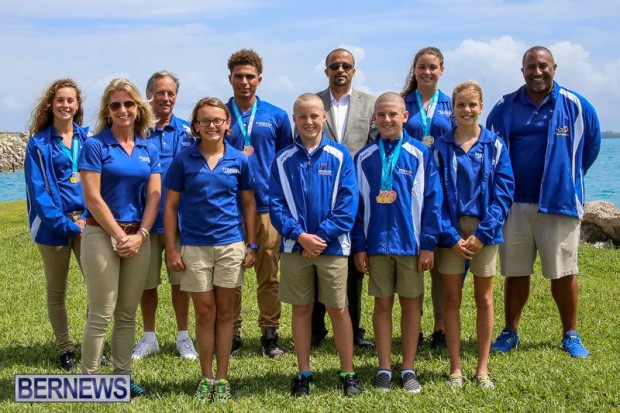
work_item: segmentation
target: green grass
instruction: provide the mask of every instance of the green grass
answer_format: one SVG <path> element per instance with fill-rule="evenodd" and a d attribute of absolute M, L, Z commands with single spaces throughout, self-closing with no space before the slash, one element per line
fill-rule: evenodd
<path fill-rule="evenodd" d="M 580 248 L 580 305 L 578 329 L 591 352 L 589 359 L 571 359 L 560 347 L 561 329 L 557 311 L 550 295 L 549 284 L 538 274 L 533 279 L 531 296 L 523 316 L 520 332 L 522 341 L 518 351 L 505 355 L 491 354 L 490 371 L 497 385 L 495 392 L 486 392 L 477 388 L 472 377 L 476 363 L 474 309 L 471 276 L 465 285 L 463 312 L 463 367 L 470 379 L 461 391 L 451 392 L 445 383 L 449 366 L 446 354 L 424 347 L 417 357 L 416 367 L 424 388 L 420 395 L 411 396 L 399 390 L 380 395 L 369 388 L 377 361 L 373 351 L 356 351 L 354 362 L 366 388 L 362 396 L 351 400 L 344 398 L 338 388 L 337 372 L 338 362 L 331 337 L 313 354 L 311 362 L 316 375 L 317 389 L 310 397 L 296 400 L 288 395 L 291 376 L 296 372 L 296 363 L 291 343 L 290 306 L 284 305 L 280 335 L 286 355 L 274 360 L 259 356 L 259 330 L 256 325 L 257 311 L 253 273 L 246 274 L 243 333 L 245 345 L 240 354 L 231 360 L 230 376 L 235 396 L 234 408 L 203 405 L 203 409 L 260 412 L 274 411 L 351 412 L 432 411 L 587 411 L 598 412 L 620 409 L 620 379 L 619 342 L 620 250 L 597 249 L 585 244 Z M 158 337 L 163 350 L 153 357 L 134 363 L 134 375 L 141 384 L 160 395 L 156 400 L 134 400 L 131 404 L 107 405 L 60 404 L 25 405 L 13 403 L 13 375 L 19 373 L 61 373 L 57 365 L 57 353 L 46 313 L 43 275 L 39 256 L 28 235 L 24 201 L 0 203 L 0 313 L 0 411 L 194 411 L 200 408 L 192 399 L 199 375 L 198 363 L 183 361 L 174 355 L 175 330 L 168 285 L 162 285 L 158 323 Z M 70 277 L 68 296 L 71 333 L 78 349 L 84 323 L 86 297 L 81 275 L 74 264 Z M 503 321 L 502 278 L 495 277 L 495 332 L 500 331 Z M 372 339 L 371 313 L 373 302 L 365 296 L 363 323 Z M 429 298 L 426 303 L 422 329 L 428 334 L 432 328 L 431 307 Z M 400 346 L 394 348 L 393 365 L 398 366 Z M 393 333 L 397 344 L 400 335 L 398 330 Z"/>

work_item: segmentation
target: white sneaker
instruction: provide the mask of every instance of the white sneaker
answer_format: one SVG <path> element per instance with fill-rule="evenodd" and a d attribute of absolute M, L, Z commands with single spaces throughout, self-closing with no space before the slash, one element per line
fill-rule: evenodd
<path fill-rule="evenodd" d="M 176 347 L 179 354 L 181 358 L 188 360 L 195 360 L 199 357 L 195 349 L 191 338 L 187 337 L 178 338 Z"/>
<path fill-rule="evenodd" d="M 153 340 L 147 339 L 143 336 L 138 343 L 134 348 L 132 355 L 132 360 L 138 360 L 158 352 L 159 350 L 159 345 L 157 339 Z"/>

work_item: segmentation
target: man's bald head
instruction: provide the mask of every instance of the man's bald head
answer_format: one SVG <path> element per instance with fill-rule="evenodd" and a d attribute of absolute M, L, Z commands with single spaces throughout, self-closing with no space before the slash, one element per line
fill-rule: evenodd
<path fill-rule="evenodd" d="M 297 98 L 294 103 L 293 110 L 293 114 L 297 113 L 300 105 L 303 104 L 311 104 L 315 105 L 315 104 L 320 106 L 320 110 L 324 111 L 324 106 L 322 101 L 320 97 L 313 93 L 304 93 Z"/>
<path fill-rule="evenodd" d="M 405 109 L 405 103 L 403 98 L 398 94 L 394 92 L 386 92 L 378 97 L 375 103 L 375 112 L 379 106 L 383 103 L 392 103 L 397 105 L 402 108 L 403 112 Z"/>

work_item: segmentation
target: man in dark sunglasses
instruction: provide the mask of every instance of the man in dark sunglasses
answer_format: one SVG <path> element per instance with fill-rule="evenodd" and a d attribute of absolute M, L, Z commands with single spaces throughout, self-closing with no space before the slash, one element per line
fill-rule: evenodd
<path fill-rule="evenodd" d="M 325 61 L 325 73 L 329 80 L 328 88 L 316 94 L 322 99 L 327 114 L 327 118 L 323 126 L 323 130 L 328 137 L 345 145 L 353 157 L 364 145 L 374 139 L 377 134 L 377 128 L 373 121 L 374 102 L 376 98 L 352 88 L 352 80 L 356 72 L 354 57 L 350 51 L 339 47 L 328 54 Z M 359 348 L 369 348 L 374 347 L 373 343 L 365 339 L 365 330 L 360 327 L 361 301 L 363 274 L 357 271 L 352 260 L 350 260 L 347 287 L 349 310 L 353 326 L 354 340 L 355 346 Z M 316 302 L 313 309 L 312 332 L 314 346 L 318 346 L 327 334 L 325 323 L 325 308 L 321 303 Z"/>

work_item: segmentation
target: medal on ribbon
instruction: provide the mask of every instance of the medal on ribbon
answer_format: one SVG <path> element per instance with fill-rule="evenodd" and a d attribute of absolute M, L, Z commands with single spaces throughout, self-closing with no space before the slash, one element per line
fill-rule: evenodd
<path fill-rule="evenodd" d="M 396 145 L 390 155 L 386 156 L 385 146 L 383 138 L 379 137 L 378 139 L 379 151 L 382 164 L 381 185 L 379 193 L 375 200 L 379 204 L 392 204 L 397 198 L 397 192 L 392 188 L 393 184 L 393 172 L 399 156 L 403 139 L 403 135 L 397 140 Z"/>
<path fill-rule="evenodd" d="M 77 184 L 81 182 L 80 175 L 78 171 L 78 162 L 80 151 L 80 142 L 76 133 L 72 136 L 71 150 L 64 145 L 60 137 L 58 142 L 60 150 L 68 157 L 71 163 L 72 169 L 72 173 L 68 181 L 72 184 Z"/>
<path fill-rule="evenodd" d="M 251 110 L 250 119 L 249 119 L 247 127 L 245 126 L 241 112 L 233 98 L 232 103 L 233 111 L 235 115 L 236 120 L 244 140 L 244 144 L 243 153 L 248 157 L 254 154 L 254 149 L 251 143 L 251 134 L 256 113 L 257 109 L 257 102 L 256 98 Z"/>
<path fill-rule="evenodd" d="M 435 91 L 429 102 L 428 110 L 425 109 L 422 98 L 418 91 L 416 89 L 415 93 L 421 120 L 423 128 L 423 136 L 422 140 L 423 144 L 430 148 L 434 142 L 434 138 L 430 132 L 432 120 L 438 101 L 439 91 Z"/>

